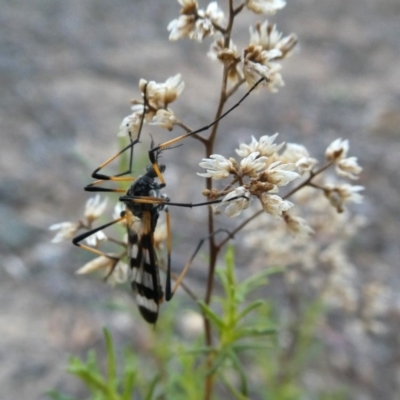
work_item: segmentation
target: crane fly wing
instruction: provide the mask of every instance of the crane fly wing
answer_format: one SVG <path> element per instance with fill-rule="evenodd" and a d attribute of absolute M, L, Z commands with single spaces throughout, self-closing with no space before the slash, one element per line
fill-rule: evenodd
<path fill-rule="evenodd" d="M 158 263 L 156 254 L 153 243 L 153 233 L 151 229 L 151 211 L 144 211 L 140 231 L 134 233 L 129 231 L 129 241 L 131 246 L 130 255 L 130 264 L 132 272 L 131 285 L 140 313 L 147 322 L 153 324 L 157 321 L 159 309 L 159 305 L 163 300 L 163 291 L 160 282 Z"/>

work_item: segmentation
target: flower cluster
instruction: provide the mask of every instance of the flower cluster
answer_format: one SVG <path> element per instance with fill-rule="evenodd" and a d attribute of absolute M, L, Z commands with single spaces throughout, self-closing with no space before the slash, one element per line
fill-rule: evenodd
<path fill-rule="evenodd" d="M 170 40 L 182 39 L 186 37 L 200 41 L 207 37 L 216 36 L 208 54 L 211 59 L 221 61 L 225 66 L 229 79 L 234 82 L 241 82 L 246 81 L 251 88 L 261 77 L 265 79 L 264 85 L 272 92 L 276 92 L 284 83 L 280 71 L 282 67 L 277 61 L 288 57 L 297 43 L 297 37 L 293 33 L 285 37 L 276 29 L 276 25 L 271 25 L 268 21 L 257 23 L 254 27 L 250 27 L 250 41 L 248 46 L 239 52 L 232 39 L 226 40 L 226 29 L 221 26 L 225 18 L 223 12 L 215 2 L 210 3 L 205 12 L 198 8 L 197 0 L 178 0 L 182 7 L 180 17 L 169 24 Z M 247 0 L 245 6 L 250 10 L 258 14 L 266 14 L 271 15 L 286 5 L 284 0 Z"/>
<path fill-rule="evenodd" d="M 75 272 L 80 275 L 102 271 L 108 283 L 112 285 L 124 283 L 130 280 L 131 269 L 126 262 L 122 261 L 128 254 L 128 239 L 126 230 L 122 238 L 118 239 L 107 236 L 102 230 L 98 230 L 84 239 L 86 245 L 95 250 L 94 253 L 99 254 L 103 254 L 90 261 Z M 49 230 L 58 230 L 51 243 L 58 243 L 66 240 L 70 240 L 77 235 L 80 230 L 84 230 L 88 231 L 94 229 L 93 224 L 106 212 L 107 199 L 101 200 L 101 196 L 97 195 L 88 199 L 86 203 L 82 219 L 75 222 L 64 222 L 51 225 Z M 167 236 L 167 231 L 165 223 L 159 223 L 156 228 L 153 237 L 153 244 L 156 250 L 162 249 Z M 111 253 L 103 253 L 97 251 L 101 244 L 107 241 L 113 242 L 122 246 L 122 250 L 119 254 Z M 129 224 L 130 229 L 137 232 L 140 231 L 141 219 L 130 214 L 128 218 L 122 219 L 119 223 L 125 226 Z M 118 202 L 114 208 L 112 216 L 114 221 L 120 219 L 125 210 L 125 206 L 122 202 Z"/>
<path fill-rule="evenodd" d="M 201 42 L 203 38 L 213 35 L 218 27 L 219 24 L 223 22 L 224 18 L 224 13 L 218 6 L 217 2 L 211 2 L 205 11 L 198 8 L 198 4 L 196 0 L 178 0 L 182 7 L 180 12 L 181 16 L 177 19 L 171 21 L 167 28 L 170 32 L 169 40 L 177 40 L 186 37 Z"/>
<path fill-rule="evenodd" d="M 88 199 L 86 203 L 82 219 L 75 222 L 65 222 L 54 224 L 49 227 L 50 230 L 58 230 L 55 236 L 52 240 L 53 243 L 58 243 L 66 240 L 70 240 L 77 235 L 80 230 L 89 230 L 93 229 L 93 223 L 102 216 L 106 209 L 107 203 L 107 199 L 101 200 L 100 194 Z M 118 255 L 114 254 L 107 254 L 107 256 L 100 256 L 92 260 L 76 271 L 77 274 L 85 274 L 97 271 L 104 271 L 107 278 L 107 282 L 111 284 L 126 282 L 129 278 L 130 269 L 127 264 L 121 261 L 124 252 Z M 86 245 L 93 249 L 97 249 L 101 243 L 106 241 L 111 240 L 102 230 L 99 230 L 85 239 Z M 119 218 L 122 210 L 119 202 L 114 211 L 114 215 L 115 219 Z"/>
<path fill-rule="evenodd" d="M 308 186 L 295 193 L 293 199 L 296 205 L 296 212 L 306 216 L 306 220 L 297 216 L 285 214 L 286 226 L 278 223 L 275 219 L 257 219 L 247 230 L 243 240 L 249 247 L 260 249 L 263 262 L 269 265 L 279 265 L 287 268 L 285 279 L 290 289 L 301 285 L 308 288 L 331 309 L 340 308 L 351 314 L 359 312 L 360 300 L 361 296 L 359 271 L 346 254 L 348 247 L 361 228 L 365 226 L 366 222 L 364 218 L 358 215 L 353 215 L 349 210 L 339 213 L 321 196 L 316 196 L 315 188 Z M 311 225 L 315 233 L 315 240 L 309 240 L 307 233 Z M 297 229 L 301 234 L 287 236 L 287 227 L 294 233 Z M 273 232 L 266 241 L 264 233 Z M 370 321 L 375 317 L 368 315 Z M 257 265 L 257 258 L 253 265 Z"/>
<path fill-rule="evenodd" d="M 296 170 L 296 163 L 284 163 L 279 158 L 278 152 L 285 144 L 275 144 L 274 141 L 278 134 L 271 136 L 266 135 L 257 140 L 253 136 L 251 144 L 241 144 L 236 151 L 242 159 L 239 163 L 233 158 L 227 159 L 221 155 L 215 154 L 202 160 L 200 167 L 206 169 L 206 173 L 198 173 L 199 176 L 210 178 L 217 180 L 231 176 L 233 180 L 228 187 L 238 184 L 237 188 L 231 189 L 225 194 L 227 190 L 207 194 L 214 198 L 224 195 L 219 206 L 227 205 L 225 212 L 229 217 L 236 217 L 249 206 L 251 196 L 258 197 L 265 211 L 273 216 L 281 217 L 283 212 L 287 211 L 293 204 L 276 195 L 279 186 L 285 186 L 301 176 Z"/>
<path fill-rule="evenodd" d="M 91 229 L 92 223 L 100 217 L 104 212 L 107 205 L 107 199 L 101 200 L 100 196 L 97 195 L 88 199 L 85 206 L 83 219 L 76 222 L 67 222 L 57 223 L 50 226 L 49 229 L 58 231 L 52 241 L 52 243 L 58 243 L 63 241 L 72 239 L 81 228 Z M 106 235 L 102 231 L 98 231 L 97 233 L 91 236 L 86 239 L 87 244 L 91 246 L 96 247 L 98 243 L 107 239 Z"/>
<path fill-rule="evenodd" d="M 234 81 L 241 81 L 245 80 L 250 87 L 262 76 L 265 80 L 264 84 L 271 92 L 276 92 L 278 88 L 284 84 L 280 71 L 283 67 L 277 62 L 288 57 L 297 43 L 297 37 L 293 34 L 282 38 L 282 33 L 278 32 L 275 25 L 271 25 L 267 20 L 266 22 L 256 24 L 254 28 L 250 26 L 250 41 L 248 46 L 243 50 L 241 56 L 238 52 L 235 44 L 231 40 L 229 48 L 225 48 L 223 38 L 218 37 L 212 45 L 209 55 L 212 59 L 217 59 L 226 65 L 229 74 L 229 78 Z"/>
<path fill-rule="evenodd" d="M 172 110 L 168 108 L 168 105 L 177 99 L 182 92 L 185 86 L 180 73 L 169 78 L 163 83 L 158 83 L 154 81 L 147 81 L 142 78 L 139 82 L 139 88 L 142 94 L 142 97 L 146 99 L 146 104 L 141 100 L 132 100 L 132 113 L 124 118 L 119 128 L 118 136 L 124 136 L 135 137 L 139 132 L 142 120 L 153 125 L 158 125 L 168 130 L 172 130 L 174 125 L 179 123 Z"/>
<path fill-rule="evenodd" d="M 232 181 L 224 189 L 203 192 L 211 199 L 223 198 L 216 208 L 226 206 L 225 213 L 230 217 L 236 217 L 245 209 L 249 207 L 252 196 L 258 198 L 264 211 L 274 217 L 283 218 L 289 231 L 296 236 L 307 237 L 314 231 L 303 218 L 287 213 L 295 204 L 277 195 L 280 186 L 284 186 L 301 177 L 307 178 L 296 189 L 308 186 L 320 191 L 328 198 L 332 206 L 339 212 L 344 212 L 344 203 L 360 203 L 363 199 L 359 192 L 363 190 L 363 186 L 355 186 L 345 183 L 335 185 L 331 183 L 316 183 L 312 180 L 330 165 L 335 164 L 337 174 L 341 177 L 356 179 L 362 170 L 358 165 L 355 157 L 345 158 L 349 148 L 348 141 L 336 140 L 328 146 L 326 152 L 327 164 L 319 170 L 315 170 L 318 161 L 309 155 L 308 151 L 304 146 L 292 143 L 275 143 L 278 133 L 270 136 L 266 135 L 257 140 L 254 136 L 249 144 L 241 143 L 235 152 L 243 159 L 239 162 L 232 158 L 228 159 L 221 155 L 215 154 L 203 159 L 199 165 L 207 171 L 203 173 L 198 173 L 199 176 L 219 180 L 231 177 Z M 345 175 L 340 167 L 345 160 L 352 160 L 352 168 L 348 168 Z"/>
<path fill-rule="evenodd" d="M 335 165 L 335 171 L 339 177 L 346 178 L 353 180 L 357 180 L 359 175 L 362 171 L 362 167 L 359 166 L 356 157 L 347 157 L 349 146 L 348 140 L 343 140 L 339 138 L 332 142 L 328 147 L 325 153 L 327 160 Z M 343 212 L 345 203 L 353 202 L 354 203 L 361 203 L 363 198 L 359 192 L 365 188 L 359 185 L 341 184 L 335 184 L 329 183 L 324 186 L 324 193 L 326 197 L 330 202 L 332 206 L 336 208 L 338 212 Z"/>

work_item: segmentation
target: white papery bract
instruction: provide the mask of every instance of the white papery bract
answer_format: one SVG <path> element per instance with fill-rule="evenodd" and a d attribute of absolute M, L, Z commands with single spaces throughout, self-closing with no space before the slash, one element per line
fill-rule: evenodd
<path fill-rule="evenodd" d="M 234 168 L 232 162 L 221 155 L 214 154 L 207 158 L 203 158 L 199 165 L 208 171 L 205 173 L 197 173 L 199 176 L 212 178 L 216 180 L 221 179 L 228 177 L 231 172 Z"/>
<path fill-rule="evenodd" d="M 225 196 L 221 203 L 217 207 L 223 206 L 228 204 L 225 210 L 225 214 L 229 217 L 233 218 L 239 215 L 242 211 L 244 209 L 248 208 L 250 199 L 250 192 L 246 189 L 244 187 L 240 186 Z"/>

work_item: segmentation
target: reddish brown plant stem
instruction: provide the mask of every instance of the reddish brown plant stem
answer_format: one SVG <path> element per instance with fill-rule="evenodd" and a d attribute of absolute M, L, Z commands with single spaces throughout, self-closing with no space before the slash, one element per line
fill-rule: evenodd
<path fill-rule="evenodd" d="M 208 207 L 208 231 L 210 236 L 209 243 L 209 265 L 205 298 L 204 300 L 207 305 L 210 304 L 212 294 L 214 285 L 215 270 L 217 257 L 221 247 L 216 245 L 214 236 L 212 234 L 214 231 L 214 217 L 212 208 Z M 214 120 L 219 119 L 222 114 L 227 98 L 227 90 L 228 70 L 227 65 L 224 65 L 223 71 L 221 93 L 216 115 Z M 229 0 L 229 15 L 224 42 L 225 48 L 229 48 L 231 33 L 235 15 L 234 10 L 233 0 Z M 212 128 L 212 129 L 205 145 L 206 149 L 206 157 L 209 157 L 213 153 L 215 140 L 218 129 L 219 123 L 216 123 Z M 214 379 L 214 374 L 207 374 L 205 380 L 205 387 L 204 400 L 211 400 L 213 391 Z M 212 335 L 210 322 L 206 317 L 204 318 L 206 346 L 211 347 L 212 345 Z M 206 364 L 208 370 L 211 369 L 214 359 L 213 353 L 209 353 Z M 206 189 L 212 191 L 212 181 L 210 177 L 206 181 Z"/>

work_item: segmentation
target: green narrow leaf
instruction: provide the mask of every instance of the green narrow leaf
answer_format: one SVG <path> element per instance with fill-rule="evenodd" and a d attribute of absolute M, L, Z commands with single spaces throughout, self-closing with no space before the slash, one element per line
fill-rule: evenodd
<path fill-rule="evenodd" d="M 222 373 L 218 376 L 220 376 L 222 380 L 225 385 L 230 391 L 235 398 L 239 400 L 249 400 L 249 398 L 241 393 L 235 388 L 233 386 L 225 377 Z"/>
<path fill-rule="evenodd" d="M 114 390 L 116 389 L 116 370 L 115 353 L 111 335 L 108 329 L 104 327 L 103 331 L 106 343 L 107 356 L 108 364 L 108 386 Z"/>
<path fill-rule="evenodd" d="M 80 370 L 77 369 L 73 370 L 69 370 L 69 373 L 70 372 L 77 376 L 92 390 L 96 390 L 101 392 L 105 395 L 109 395 L 109 391 L 107 386 L 103 381 L 101 377 L 97 376 L 89 371 L 87 370 Z M 110 400 L 114 397 L 109 397 Z"/>
<path fill-rule="evenodd" d="M 236 370 L 239 374 L 240 379 L 241 383 L 241 393 L 245 396 L 249 395 L 248 394 L 248 390 L 247 383 L 246 374 L 241 364 L 241 363 L 232 347 L 229 351 L 229 356 Z"/>
<path fill-rule="evenodd" d="M 238 353 L 244 351 L 245 351 L 252 350 L 250 351 L 257 350 L 264 350 L 271 347 L 271 345 L 269 344 L 250 344 L 234 343 L 232 346 L 233 349 Z"/>
<path fill-rule="evenodd" d="M 124 389 L 121 398 L 121 400 L 129 400 L 132 398 L 132 394 L 135 384 L 137 375 L 137 371 L 131 367 L 125 367 L 123 383 L 123 387 Z"/>
<path fill-rule="evenodd" d="M 120 400 L 132 400 L 132 395 L 138 374 L 137 368 L 135 364 L 135 359 L 134 355 L 130 352 L 126 350 L 125 355 L 124 371 L 123 382 L 123 393 Z"/>
<path fill-rule="evenodd" d="M 252 337 L 257 336 L 265 336 L 274 334 L 277 332 L 276 328 L 248 328 L 244 327 L 246 328 L 242 328 L 238 329 L 235 333 L 235 336 L 238 338 Z"/>
<path fill-rule="evenodd" d="M 202 301 L 198 301 L 198 303 L 206 316 L 210 321 L 212 323 L 220 330 L 222 330 L 225 326 L 225 325 L 222 319 L 206 304 Z"/>
<path fill-rule="evenodd" d="M 217 268 L 216 271 L 215 270 L 217 276 L 221 283 L 225 293 L 228 297 L 230 289 L 230 285 L 229 280 L 227 276 L 226 269 L 221 268 Z"/>
<path fill-rule="evenodd" d="M 152 400 L 154 394 L 155 388 L 157 384 L 160 380 L 161 377 L 160 374 L 157 374 L 153 379 L 149 387 L 149 389 L 146 396 L 145 395 L 145 400 Z"/>
<path fill-rule="evenodd" d="M 225 259 L 226 269 L 226 273 L 228 280 L 231 285 L 236 285 L 235 266 L 234 249 L 233 245 L 229 245 L 226 252 Z"/>
<path fill-rule="evenodd" d="M 264 300 L 256 300 L 248 305 L 245 309 L 238 314 L 237 319 L 238 321 L 242 319 L 251 312 L 266 303 L 265 302 Z"/>
<path fill-rule="evenodd" d="M 226 359 L 227 353 L 226 349 L 221 351 L 220 352 L 214 360 L 213 365 L 207 370 L 206 374 L 208 375 L 212 375 L 216 373 L 216 372 Z"/>

